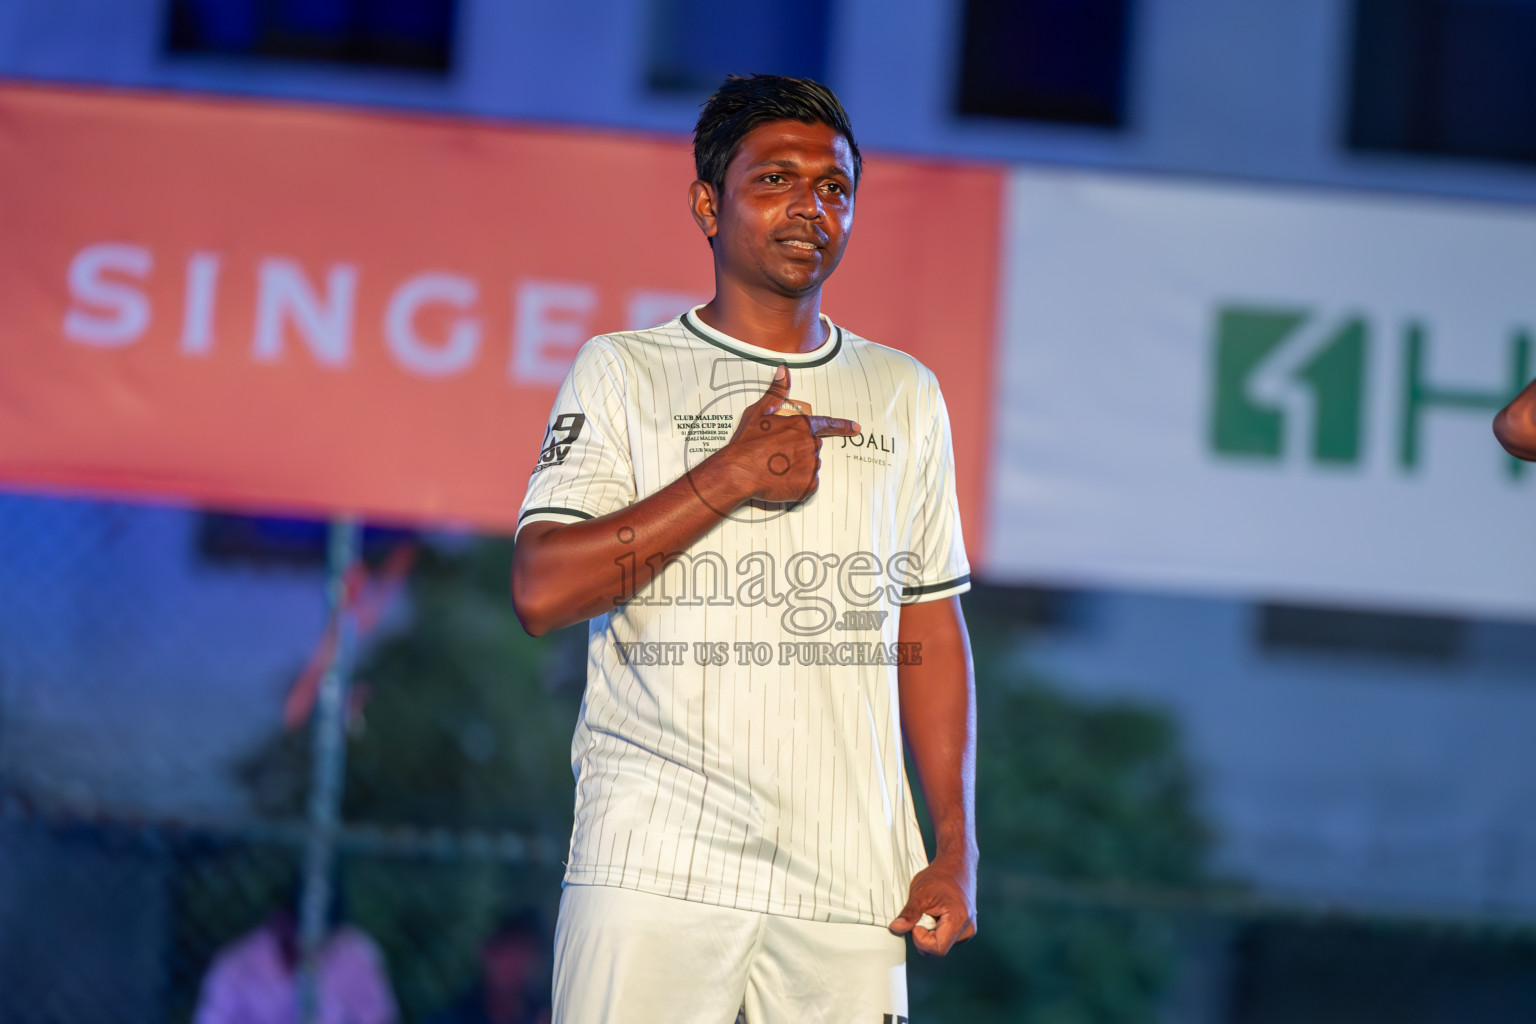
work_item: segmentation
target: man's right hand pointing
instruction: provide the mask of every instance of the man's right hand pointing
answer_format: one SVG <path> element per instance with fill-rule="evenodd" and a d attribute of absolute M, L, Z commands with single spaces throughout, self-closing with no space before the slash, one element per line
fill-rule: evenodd
<path fill-rule="evenodd" d="M 745 410 L 731 439 L 718 453 L 728 458 L 746 474 L 751 497 L 770 502 L 798 502 L 809 498 L 819 486 L 821 437 L 829 436 L 857 436 L 861 430 L 855 421 L 827 416 L 784 413 L 791 381 L 788 367 L 780 364 L 765 394 Z"/>

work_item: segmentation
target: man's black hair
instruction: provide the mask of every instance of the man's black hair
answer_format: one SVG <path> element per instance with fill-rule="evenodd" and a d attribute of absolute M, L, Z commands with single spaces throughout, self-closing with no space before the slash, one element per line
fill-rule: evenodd
<path fill-rule="evenodd" d="M 853 161 L 853 185 L 856 190 L 862 169 L 862 159 L 845 110 L 829 88 L 811 79 L 756 74 L 749 76 L 730 75 L 716 92 L 704 102 L 694 133 L 694 150 L 697 177 L 713 186 L 718 193 L 723 188 L 726 171 L 745 135 L 764 124 L 786 120 L 810 124 L 823 124 L 842 134 L 847 140 Z"/>

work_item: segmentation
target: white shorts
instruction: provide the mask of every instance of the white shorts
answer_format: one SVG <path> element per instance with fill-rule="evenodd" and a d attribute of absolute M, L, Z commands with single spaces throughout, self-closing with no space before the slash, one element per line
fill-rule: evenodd
<path fill-rule="evenodd" d="M 742 1010 L 748 1024 L 906 1024 L 905 940 L 879 925 L 815 922 L 694 902 L 615 887 L 570 884 L 562 892 L 555 940 L 552 1024 L 733 1024 Z"/>

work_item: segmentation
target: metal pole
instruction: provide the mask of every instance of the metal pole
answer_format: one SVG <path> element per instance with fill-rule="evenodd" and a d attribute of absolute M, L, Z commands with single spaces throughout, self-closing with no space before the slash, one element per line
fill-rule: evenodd
<path fill-rule="evenodd" d="M 346 580 L 360 557 L 360 526 L 354 517 L 342 517 L 332 520 L 329 532 L 327 586 L 330 624 L 335 636 L 331 659 L 321 679 L 312 724 L 312 758 L 299 937 L 301 954 L 299 995 L 302 1023 L 313 1024 L 318 1018 L 318 957 L 326 937 L 326 922 L 332 901 L 331 882 L 344 781 L 346 709 L 355 635 L 354 618 L 346 606 Z"/>

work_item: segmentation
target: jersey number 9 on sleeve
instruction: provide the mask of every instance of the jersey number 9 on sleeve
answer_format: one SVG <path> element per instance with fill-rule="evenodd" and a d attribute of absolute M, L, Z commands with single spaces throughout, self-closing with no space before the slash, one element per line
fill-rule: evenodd
<path fill-rule="evenodd" d="M 558 414 L 548 429 L 535 471 L 563 463 L 568 455 L 571 445 L 580 435 L 585 422 L 585 415 L 581 413 Z"/>

